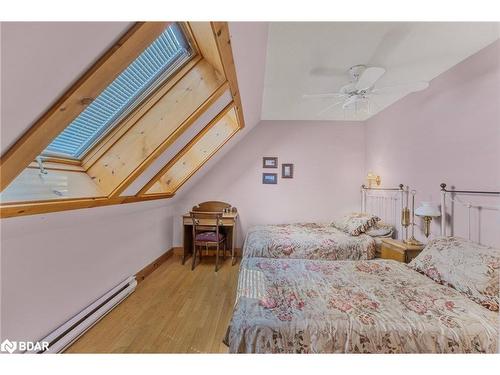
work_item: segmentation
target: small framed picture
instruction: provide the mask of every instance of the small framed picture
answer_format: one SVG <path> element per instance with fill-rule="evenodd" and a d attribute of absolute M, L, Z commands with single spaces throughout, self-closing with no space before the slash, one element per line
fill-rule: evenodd
<path fill-rule="evenodd" d="M 277 173 L 263 173 L 262 179 L 262 183 L 265 184 L 277 184 Z"/>
<path fill-rule="evenodd" d="M 276 157 L 263 157 L 263 168 L 278 168 L 278 158 Z"/>
<path fill-rule="evenodd" d="M 282 178 L 293 178 L 293 171 L 294 165 L 292 164 L 282 164 Z"/>

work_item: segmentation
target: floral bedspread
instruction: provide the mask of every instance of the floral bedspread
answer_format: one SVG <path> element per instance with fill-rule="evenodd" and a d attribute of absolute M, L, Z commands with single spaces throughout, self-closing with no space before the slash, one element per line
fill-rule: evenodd
<path fill-rule="evenodd" d="M 329 224 L 307 223 L 269 225 L 255 226 L 248 231 L 243 249 L 243 257 L 290 258 L 336 260 L 362 260 L 374 258 L 376 247 L 374 239 L 367 235 L 351 236 Z"/>
<path fill-rule="evenodd" d="M 316 260 L 274 259 L 266 258 L 245 258 L 241 264 L 236 304 L 225 340 L 231 353 L 497 353 L 498 337 L 498 312 L 491 311 L 481 306 L 450 287 L 441 285 L 411 269 L 405 264 L 390 260 L 352 261 L 333 262 Z"/>

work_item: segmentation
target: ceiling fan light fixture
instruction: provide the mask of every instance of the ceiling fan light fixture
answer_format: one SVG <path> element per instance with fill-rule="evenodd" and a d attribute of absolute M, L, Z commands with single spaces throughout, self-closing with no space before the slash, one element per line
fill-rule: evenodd
<path fill-rule="evenodd" d="M 350 77 L 350 82 L 353 83 L 357 82 L 364 71 L 366 70 L 367 66 L 362 64 L 357 64 L 359 65 L 355 65 L 349 68 L 348 73 Z"/>
<path fill-rule="evenodd" d="M 369 116 L 373 112 L 372 108 L 378 108 L 377 103 L 373 102 L 373 98 L 379 95 L 397 93 L 397 91 L 409 93 L 423 90 L 429 86 L 429 83 L 423 81 L 386 87 L 378 87 L 377 83 L 382 76 L 386 73 L 386 69 L 379 66 L 368 66 L 361 64 L 350 67 L 347 72 L 349 77 L 349 82 L 340 88 L 339 92 L 335 92 L 320 94 L 315 94 L 303 95 L 303 98 L 326 99 L 340 99 L 340 101 L 336 101 L 330 104 L 319 112 L 318 116 L 322 115 L 339 105 L 344 111 L 353 110 L 357 113 L 366 112 Z"/>

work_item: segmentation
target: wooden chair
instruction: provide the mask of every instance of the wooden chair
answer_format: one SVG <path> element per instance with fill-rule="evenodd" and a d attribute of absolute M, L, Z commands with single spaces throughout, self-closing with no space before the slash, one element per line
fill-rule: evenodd
<path fill-rule="evenodd" d="M 209 212 L 191 211 L 190 215 L 193 222 L 192 228 L 193 232 L 193 250 L 192 271 L 195 267 L 197 251 L 199 253 L 200 263 L 202 258 L 202 251 L 199 247 L 203 247 L 207 250 L 214 247 L 216 248 L 216 259 L 215 272 L 218 272 L 219 255 L 222 244 L 223 250 L 223 260 L 225 260 L 226 250 L 226 237 L 220 228 L 222 225 L 222 212 Z M 215 222 L 215 224 L 208 225 L 207 222 L 211 223 Z"/>

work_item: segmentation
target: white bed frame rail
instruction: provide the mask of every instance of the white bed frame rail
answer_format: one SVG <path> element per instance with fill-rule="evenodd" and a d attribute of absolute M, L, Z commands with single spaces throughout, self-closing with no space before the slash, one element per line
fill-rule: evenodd
<path fill-rule="evenodd" d="M 468 239 L 471 240 L 471 214 L 473 209 L 486 209 L 500 211 L 500 206 L 480 205 L 469 202 L 465 202 L 458 198 L 457 195 L 469 195 L 492 196 L 500 197 L 500 192 L 496 191 L 486 191 L 464 190 L 447 189 L 445 183 L 440 183 L 441 191 L 441 236 L 446 236 L 447 221 L 446 200 L 448 192 L 451 202 L 460 204 L 462 206 L 467 208 L 468 222 Z M 453 217 L 450 215 L 450 221 L 453 222 Z"/>
<path fill-rule="evenodd" d="M 403 239 L 403 227 L 401 221 L 401 215 L 403 208 L 406 208 L 408 203 L 408 187 L 401 184 L 397 187 L 392 188 L 380 188 L 361 186 L 361 211 L 379 216 L 385 223 L 392 225 L 397 229 L 397 239 Z"/>

